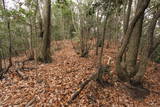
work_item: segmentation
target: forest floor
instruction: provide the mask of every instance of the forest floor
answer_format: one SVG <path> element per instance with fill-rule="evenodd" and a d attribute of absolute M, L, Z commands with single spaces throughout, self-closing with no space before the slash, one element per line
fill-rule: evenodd
<path fill-rule="evenodd" d="M 27 62 L 26 67 L 33 67 L 38 68 L 32 70 L 26 71 L 22 71 L 24 75 L 29 78 L 24 79 L 20 78 L 17 74 L 12 68 L 11 70 L 0 83 L 0 105 L 5 107 L 10 106 L 20 107 L 26 105 L 26 107 L 30 105 L 33 107 L 38 107 L 42 106 L 49 107 L 63 107 L 70 98 L 72 94 L 76 91 L 81 83 L 93 73 L 97 71 L 97 56 L 95 56 L 95 51 L 91 50 L 88 58 L 83 58 L 76 54 L 74 50 L 70 41 L 60 41 L 58 44 L 60 48 L 54 52 L 53 56 L 53 62 L 49 64 L 35 64 L 35 62 Z M 93 81 L 88 84 L 82 91 L 78 97 L 74 100 L 72 104 L 67 105 L 73 107 L 156 107 L 160 106 L 160 65 L 151 63 L 145 76 L 144 86 L 151 92 L 143 98 L 134 98 L 130 91 L 126 88 L 120 83 L 115 83 L 114 86 L 109 86 L 104 88 L 95 82 Z M 108 60 L 108 56 L 112 57 L 114 62 L 116 51 L 115 47 L 111 46 L 111 47 L 105 50 L 103 60 L 104 64 L 106 64 Z M 24 60 L 26 57 L 18 57 L 12 59 L 16 60 Z M 114 63 L 112 63 L 113 72 L 114 70 Z"/>

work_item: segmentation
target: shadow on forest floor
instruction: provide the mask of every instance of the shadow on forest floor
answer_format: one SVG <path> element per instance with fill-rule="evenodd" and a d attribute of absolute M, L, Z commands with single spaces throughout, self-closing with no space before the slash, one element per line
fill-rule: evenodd
<path fill-rule="evenodd" d="M 138 100 L 142 100 L 145 99 L 149 94 L 150 96 L 150 90 L 146 88 L 142 87 L 132 87 L 134 86 L 131 87 L 125 86 L 125 91 L 127 91 L 127 94 L 130 94 L 128 95 L 134 99 Z"/>

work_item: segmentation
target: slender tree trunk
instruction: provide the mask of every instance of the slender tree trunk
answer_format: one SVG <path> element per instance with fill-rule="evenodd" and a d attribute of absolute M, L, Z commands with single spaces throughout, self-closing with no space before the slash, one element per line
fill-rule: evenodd
<path fill-rule="evenodd" d="M 127 14 L 125 15 L 124 22 L 124 30 L 123 28 L 124 32 L 123 30 L 125 36 L 126 33 L 128 28 L 130 17 L 131 10 L 132 4 L 132 0 L 129 0 L 127 10 Z"/>
<path fill-rule="evenodd" d="M 0 55 L 0 73 L 2 70 L 2 55 Z M 1 53 L 0 52 L 0 54 L 1 54 Z"/>
<path fill-rule="evenodd" d="M 11 40 L 12 42 L 11 34 L 10 25 L 10 21 L 9 17 L 6 17 L 7 29 L 8 29 L 9 41 L 9 65 L 8 67 L 9 69 L 11 65 L 12 67 L 12 54 L 11 56 L 12 52 L 12 45 Z M 6 1 L 2 0 L 4 10 L 6 10 L 5 2 Z"/>
<path fill-rule="evenodd" d="M 37 30 L 38 32 L 37 28 L 38 29 L 37 25 L 36 21 L 37 23 L 37 15 L 39 11 L 38 8 L 38 0 L 34 1 L 36 2 L 35 14 L 33 15 L 35 15 L 34 20 L 34 28 L 35 32 L 34 30 L 35 34 L 35 43 L 34 41 L 35 47 L 38 47 L 38 34 Z M 38 53 L 37 48 L 35 48 L 34 51 L 34 59 L 37 65 L 37 51 Z"/>
<path fill-rule="evenodd" d="M 2 55 L 3 57 L 2 51 L 0 51 L 0 72 L 2 72 Z M 0 4 L 4 4 L 4 1 L 2 0 L 1 2 L 0 0 Z M 1 46 L 2 42 L 0 39 L 0 48 L 3 48 Z M 3 15 L 1 16 L 2 18 L 3 20 Z"/>
<path fill-rule="evenodd" d="M 10 25 L 10 21 L 8 21 L 8 27 L 9 39 L 9 66 L 12 66 L 12 41 L 11 34 Z"/>
<path fill-rule="evenodd" d="M 99 11 L 98 10 L 96 22 L 97 27 L 96 32 L 97 33 L 96 38 L 96 55 L 98 55 L 100 44 L 101 46 L 100 42 L 101 38 L 100 40 L 101 33 L 100 35 L 100 24 L 103 16 L 102 14 L 99 18 L 100 13 L 99 15 Z"/>
<path fill-rule="evenodd" d="M 7 16 L 7 17 L 5 17 L 6 20 L 5 20 L 6 21 L 7 29 L 8 29 L 8 36 L 9 36 L 9 64 L 8 67 L 6 68 L 6 70 L 2 70 L 2 72 L 0 72 L 0 77 L 2 79 L 4 74 L 7 73 L 11 66 L 12 66 L 12 55 L 11 55 L 12 54 L 12 44 L 11 41 L 12 41 L 12 38 L 11 38 L 11 30 L 10 30 L 10 17 Z M 6 7 L 5 7 L 5 1 L 4 0 L 2 0 L 3 8 L 4 10 L 6 10 Z M 1 61 L 1 62 L 3 62 Z M 2 63 L 1 64 L 2 64 Z"/>
<path fill-rule="evenodd" d="M 29 44 L 30 52 L 29 59 L 32 60 L 34 59 L 34 55 L 33 46 L 33 32 L 32 27 L 33 29 L 32 23 L 32 19 L 30 17 L 30 33 Z"/>
<path fill-rule="evenodd" d="M 106 32 L 107 21 L 107 17 L 109 16 L 106 16 L 103 29 L 102 42 L 102 46 L 101 51 L 99 57 L 99 66 L 98 64 L 99 68 L 98 75 L 98 79 L 101 83 L 102 85 L 103 83 L 103 78 L 102 80 L 103 72 L 101 69 L 102 69 L 102 60 L 104 48 L 104 44 Z"/>

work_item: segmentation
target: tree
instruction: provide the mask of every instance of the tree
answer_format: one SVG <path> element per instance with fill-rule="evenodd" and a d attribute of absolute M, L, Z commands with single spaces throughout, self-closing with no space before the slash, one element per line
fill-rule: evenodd
<path fill-rule="evenodd" d="M 160 10 L 157 10 L 157 12 L 154 12 L 153 17 L 149 24 L 147 32 L 145 35 L 145 41 L 144 46 L 146 47 L 143 47 L 142 52 L 142 54 L 140 58 L 140 62 L 138 71 L 134 77 L 132 81 L 135 82 L 132 84 L 140 84 L 142 82 L 144 74 L 146 71 L 146 69 L 148 62 L 149 55 L 151 50 L 153 46 L 153 44 L 152 44 L 154 39 L 153 38 L 154 32 L 158 18 L 160 17 Z"/>
<path fill-rule="evenodd" d="M 51 0 L 39 0 L 39 7 L 42 20 L 43 28 L 42 27 L 43 31 L 43 40 L 41 49 L 40 53 L 39 60 L 45 63 L 48 63 L 52 61 L 50 49 L 51 45 L 51 29 L 50 31 L 51 23 Z"/>
<path fill-rule="evenodd" d="M 131 37 L 129 41 L 127 53 L 126 64 L 127 62 L 126 69 L 128 74 L 126 74 L 130 77 L 133 77 L 136 72 L 137 72 L 136 69 L 138 52 L 141 38 L 142 32 L 142 27 L 144 16 L 144 12 L 143 12 L 140 17 L 136 23 L 134 28 L 133 29 L 133 33 L 132 31 Z M 137 5 L 136 14 L 137 12 L 142 6 L 143 5 L 141 0 L 139 0 Z"/>
<path fill-rule="evenodd" d="M 126 15 L 124 11 L 124 15 L 125 17 L 124 20 L 123 24 L 124 22 L 123 26 L 124 25 L 123 27 L 124 31 L 123 31 L 125 35 L 126 33 L 128 28 L 130 17 L 132 4 L 132 0 L 128 0 L 127 14 Z M 125 12 L 125 9 L 124 10 Z"/>
<path fill-rule="evenodd" d="M 1 56 L 2 51 L 0 54 L 0 72 L 2 72 L 2 54 Z"/>
<path fill-rule="evenodd" d="M 143 1 L 139 1 L 139 6 L 137 8 L 137 12 L 136 12 L 134 17 L 129 26 L 125 35 L 125 38 L 121 47 L 121 48 L 118 53 L 116 61 L 116 70 L 118 74 L 118 77 L 123 80 L 125 79 L 126 80 L 130 79 L 127 74 L 124 70 L 125 70 L 125 68 L 124 64 L 122 68 L 122 56 L 123 56 L 127 46 L 128 46 L 128 44 L 131 39 L 130 38 L 134 35 L 131 35 L 135 32 L 133 32 L 136 25 L 139 21 L 140 25 L 139 23 L 137 26 L 143 27 L 141 25 L 142 22 L 140 21 L 143 21 L 138 19 L 143 18 L 142 16 L 144 15 L 144 12 L 146 8 L 147 8 L 150 1 L 150 0 L 145 1 L 145 2 L 142 0 Z M 129 68 L 133 68 L 134 67 L 136 63 L 135 64 L 135 58 L 137 58 L 137 44 L 140 44 L 136 42 L 135 46 L 132 47 L 134 48 L 130 47 L 129 48 L 135 49 L 135 51 L 136 53 L 132 54 L 133 55 L 130 62 L 130 60 L 127 61 L 132 65 L 130 65 L 131 67 Z M 141 33 L 141 29 L 140 32 L 138 29 L 137 31 L 139 31 L 138 33 L 139 36 L 137 36 L 137 40 L 139 37 L 140 35 L 139 34 Z M 131 71 L 128 72 L 132 72 L 134 69 Z M 132 62 L 133 60 L 134 62 Z"/>
<path fill-rule="evenodd" d="M 7 9 L 6 10 L 5 2 L 6 1 L 2 0 L 3 8 L 3 15 L 4 17 L 2 18 L 6 18 L 5 22 L 7 25 L 8 34 L 9 38 L 9 50 L 8 48 L 9 52 L 9 64 L 6 70 L 3 70 L 2 67 L 2 60 L 0 60 L 1 71 L 0 69 L 1 72 L 0 73 L 0 78 L 3 78 L 3 75 L 8 72 L 8 71 L 12 65 L 12 42 L 11 44 L 12 40 L 11 35 L 10 22 L 10 15 Z M 4 14 L 4 12 L 8 12 L 8 14 Z"/>

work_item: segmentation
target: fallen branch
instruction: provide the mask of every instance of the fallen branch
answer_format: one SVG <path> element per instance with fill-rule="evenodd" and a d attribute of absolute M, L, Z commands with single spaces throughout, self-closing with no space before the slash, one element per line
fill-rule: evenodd
<path fill-rule="evenodd" d="M 68 104 L 71 104 L 73 100 L 77 98 L 77 97 L 84 88 L 91 80 L 95 79 L 96 75 L 97 77 L 98 72 L 97 72 L 93 74 L 88 78 L 88 79 L 83 82 L 75 93 L 73 93 L 73 96 L 72 94 L 70 101 L 69 99 Z"/>
<path fill-rule="evenodd" d="M 36 98 L 35 97 L 31 99 L 25 106 L 26 107 L 30 107 L 36 100 Z"/>

